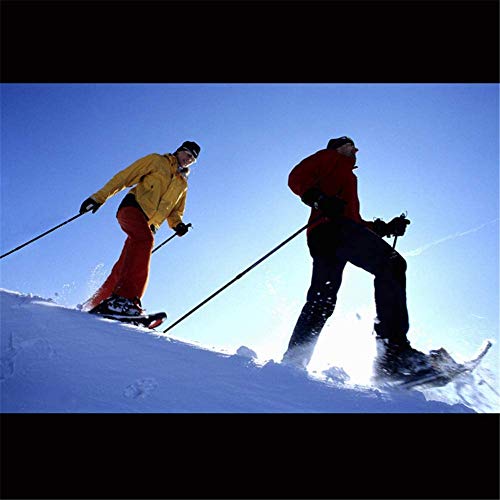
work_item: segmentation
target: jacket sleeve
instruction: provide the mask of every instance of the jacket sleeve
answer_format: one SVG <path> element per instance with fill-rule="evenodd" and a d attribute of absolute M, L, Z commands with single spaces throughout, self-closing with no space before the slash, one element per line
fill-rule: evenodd
<path fill-rule="evenodd" d="M 183 194 L 167 218 L 167 221 L 170 228 L 174 228 L 178 223 L 182 222 L 182 218 L 184 214 L 186 203 L 187 191 L 183 193 Z"/>
<path fill-rule="evenodd" d="M 119 172 L 98 191 L 91 196 L 96 201 L 101 204 L 102 204 L 108 199 L 127 187 L 130 187 L 138 183 L 142 177 L 146 175 L 152 171 L 152 165 L 155 159 L 155 154 L 151 154 L 137 160 L 128 167 Z"/>
<path fill-rule="evenodd" d="M 293 168 L 289 175 L 288 181 L 288 185 L 293 192 L 300 197 L 309 189 L 318 185 L 322 166 L 325 160 L 325 150 L 322 150 L 306 158 Z"/>

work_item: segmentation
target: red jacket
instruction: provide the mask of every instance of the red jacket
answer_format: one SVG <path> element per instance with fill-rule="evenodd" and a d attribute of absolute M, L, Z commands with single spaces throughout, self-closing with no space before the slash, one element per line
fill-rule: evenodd
<path fill-rule="evenodd" d="M 346 202 L 344 216 L 371 228 L 374 223 L 363 220 L 360 215 L 360 205 L 357 190 L 357 178 L 352 171 L 356 168 L 355 159 L 338 153 L 337 151 L 324 149 L 317 152 L 301 161 L 289 174 L 288 185 L 295 194 L 301 197 L 309 189 L 314 187 L 320 189 L 326 196 L 337 196 Z M 307 232 L 319 224 L 330 221 L 328 217 L 325 216 L 309 227 Z M 321 211 L 312 208 L 309 221 L 321 215 Z"/>

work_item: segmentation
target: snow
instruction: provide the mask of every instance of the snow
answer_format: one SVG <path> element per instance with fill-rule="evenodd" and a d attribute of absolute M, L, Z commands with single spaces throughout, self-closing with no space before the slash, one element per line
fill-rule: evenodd
<path fill-rule="evenodd" d="M 451 387 L 444 397 L 443 389 L 423 391 L 382 390 L 373 386 L 349 384 L 349 375 L 340 367 L 332 367 L 320 373 L 303 371 L 285 366 L 273 360 L 262 360 L 250 347 L 242 346 L 235 352 L 219 351 L 199 344 L 187 342 L 161 332 L 165 324 L 154 331 L 92 316 L 73 308 L 58 305 L 51 300 L 29 294 L 1 289 L 1 413 L 485 413 L 498 411 L 498 395 L 493 389 L 470 378 L 469 385 L 475 396 L 466 398 Z"/>

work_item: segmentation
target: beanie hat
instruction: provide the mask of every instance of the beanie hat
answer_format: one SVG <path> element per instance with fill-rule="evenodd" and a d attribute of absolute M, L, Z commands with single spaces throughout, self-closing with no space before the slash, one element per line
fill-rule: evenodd
<path fill-rule="evenodd" d="M 342 137 L 330 139 L 327 146 L 327 149 L 336 149 L 344 145 L 344 144 L 351 143 L 354 147 L 354 141 L 350 138 L 346 136 L 342 136 Z"/>
<path fill-rule="evenodd" d="M 187 151 L 192 154 L 192 155 L 195 159 L 197 158 L 199 154 L 201 149 L 199 145 L 196 143 L 192 141 L 185 141 L 177 150 L 177 151 L 181 151 L 183 150 Z"/>

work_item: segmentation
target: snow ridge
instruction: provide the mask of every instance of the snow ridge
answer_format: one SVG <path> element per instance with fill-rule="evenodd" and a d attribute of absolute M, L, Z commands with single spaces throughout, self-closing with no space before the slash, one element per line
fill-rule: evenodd
<path fill-rule="evenodd" d="M 318 375 L 284 366 L 271 360 L 261 363 L 252 348 L 243 345 L 233 354 L 217 351 L 174 338 L 161 333 L 92 316 L 78 310 L 55 305 L 53 301 L 39 297 L 0 289 L 2 313 L 1 344 L 1 412 L 102 413 L 187 413 L 191 412 L 218 413 L 475 413 L 475 409 L 465 404 L 430 400 L 420 391 L 382 391 L 373 387 L 349 386 L 349 376 L 341 369 L 332 369 Z"/>

